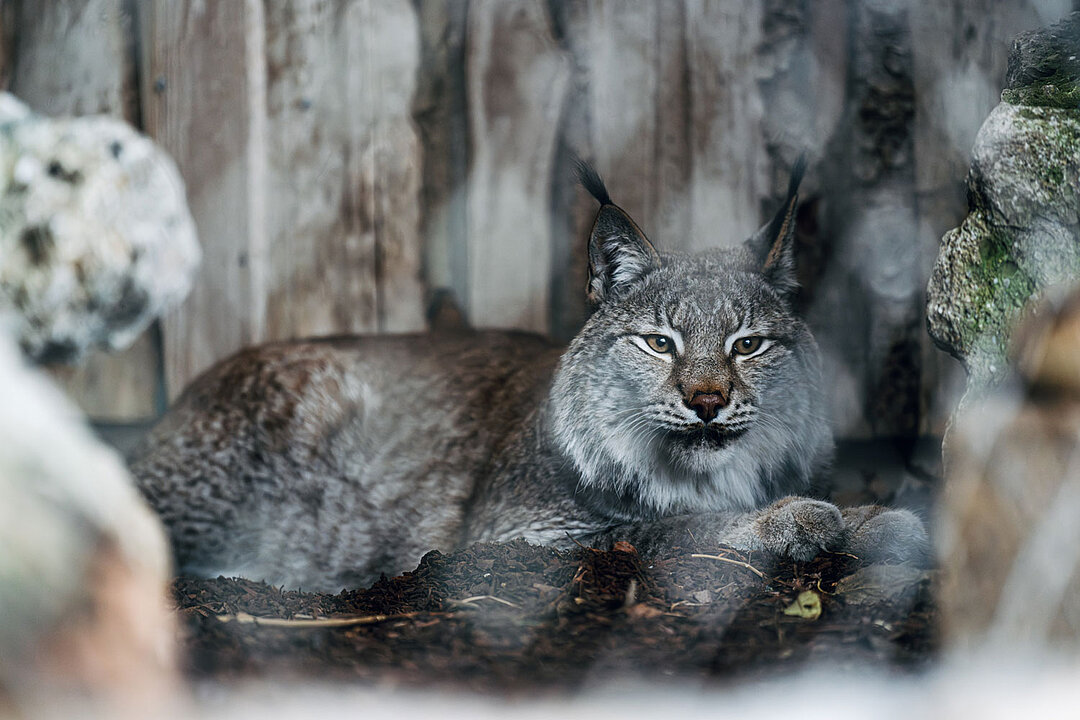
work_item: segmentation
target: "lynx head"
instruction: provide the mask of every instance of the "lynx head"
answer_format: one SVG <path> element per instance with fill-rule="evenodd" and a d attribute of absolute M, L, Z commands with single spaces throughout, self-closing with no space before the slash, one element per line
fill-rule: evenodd
<path fill-rule="evenodd" d="M 774 218 L 741 246 L 692 256 L 657 252 L 636 223 L 610 199 L 598 175 L 584 164 L 578 169 L 582 182 L 602 204 L 590 237 L 588 297 L 595 310 L 565 354 L 556 373 L 549 407 L 556 442 L 579 470 L 582 487 L 610 498 L 626 512 L 670 513 L 753 508 L 775 497 L 804 489 L 813 475 L 827 463 L 833 446 L 820 391 L 819 351 L 806 325 L 793 312 L 790 299 L 796 287 L 793 252 L 794 219 L 802 162 L 794 171 L 786 201 Z"/>

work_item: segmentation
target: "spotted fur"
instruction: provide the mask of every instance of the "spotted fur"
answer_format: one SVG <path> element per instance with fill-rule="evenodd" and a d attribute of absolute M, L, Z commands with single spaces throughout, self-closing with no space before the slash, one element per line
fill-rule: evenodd
<path fill-rule="evenodd" d="M 900 527 L 905 537 L 892 557 L 924 553 L 927 539 L 916 519 L 878 511 L 843 515 L 830 504 L 796 497 L 828 463 L 832 446 L 820 386 L 820 356 L 811 334 L 789 305 L 794 282 L 791 238 L 797 181 L 777 218 L 741 247 L 693 256 L 657 252 L 634 221 L 613 203 L 595 172 L 586 181 L 602 205 L 590 238 L 588 295 L 595 311 L 567 349 L 526 333 L 457 331 L 412 336 L 350 337 L 272 344 L 243 351 L 208 371 L 189 388 L 136 452 L 131 467 L 141 489 L 165 521 L 182 572 L 232 574 L 315 590 L 336 590 L 409 569 L 430 549 L 453 550 L 473 541 L 516 538 L 552 545 L 629 539 L 643 550 L 676 541 L 692 527 L 698 539 L 807 558 L 828 547 L 875 548 L 857 536 L 880 538 Z M 704 390 L 716 415 L 705 421 L 692 404 Z M 748 335 L 759 339 L 746 354 L 735 353 L 735 343 Z M 651 334 L 665 337 L 662 353 L 647 342 Z"/>

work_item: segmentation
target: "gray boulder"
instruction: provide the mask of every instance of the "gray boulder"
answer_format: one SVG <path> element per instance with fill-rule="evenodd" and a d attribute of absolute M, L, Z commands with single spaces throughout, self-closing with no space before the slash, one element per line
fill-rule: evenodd
<path fill-rule="evenodd" d="M 969 389 L 980 390 L 997 384 L 1007 375 L 1010 339 L 1013 328 L 1044 289 L 1080 280 L 1080 79 L 1080 13 L 1074 13 L 1061 22 L 1043 30 L 1024 33 L 1017 37 L 1010 57 L 1008 77 L 1001 103 L 992 111 L 976 137 L 968 181 L 970 212 L 961 225 L 945 234 L 929 284 L 927 303 L 928 330 L 935 343 L 965 363 L 969 373 Z"/>

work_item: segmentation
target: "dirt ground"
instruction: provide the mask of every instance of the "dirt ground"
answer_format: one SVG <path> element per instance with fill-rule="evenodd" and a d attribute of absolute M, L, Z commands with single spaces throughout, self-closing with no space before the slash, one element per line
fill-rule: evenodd
<path fill-rule="evenodd" d="M 646 565 L 632 547 L 606 552 L 583 548 L 565 553 L 515 542 L 504 544 L 479 544 L 450 556 L 431 551 L 413 572 L 381 580 L 371 588 L 328 595 L 286 591 L 245 580 L 179 578 L 173 586 L 183 625 L 186 671 L 193 680 L 303 679 L 358 681 L 370 685 L 535 693 L 572 691 L 614 680 L 675 678 L 713 683 L 774 677 L 809 668 L 918 671 L 934 657 L 937 646 L 932 598 L 935 573 L 902 567 L 866 566 L 852 556 L 828 555 L 807 563 L 692 546 L 677 548 Z"/>
<path fill-rule="evenodd" d="M 614 681 L 679 679 L 710 684 L 773 678 L 807 669 L 919 671 L 934 659 L 938 645 L 933 598 L 937 572 L 886 566 L 867 566 L 849 555 L 827 555 L 807 563 L 686 544 L 646 563 L 633 550 L 602 552 L 582 547 L 566 553 L 515 542 L 506 544 L 480 544 L 453 554 L 428 553 L 413 572 L 379 581 L 373 587 L 328 595 L 283 590 L 247 580 L 178 578 L 172 586 L 181 621 L 185 672 L 193 681 L 290 680 L 341 681 L 366 685 L 538 694 L 571 692 Z M 841 443 L 831 479 L 832 498 L 840 505 L 880 503 L 910 507 L 927 518 L 940 477 L 940 439 L 926 437 L 911 449 L 880 441 Z M 124 450 L 145 428 L 98 427 L 105 440 Z M 804 595 L 801 615 L 792 605 Z M 815 596 L 821 613 L 813 619 Z"/>

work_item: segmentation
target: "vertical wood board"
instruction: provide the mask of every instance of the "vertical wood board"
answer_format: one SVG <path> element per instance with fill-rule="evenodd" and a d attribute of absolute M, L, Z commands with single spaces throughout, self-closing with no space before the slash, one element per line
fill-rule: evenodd
<path fill-rule="evenodd" d="M 156 0 L 146 3 L 140 12 L 143 47 L 143 103 L 146 131 L 172 154 L 187 185 L 188 199 L 204 251 L 203 265 L 191 294 L 182 307 L 164 318 L 165 369 L 168 393 L 173 398 L 194 375 L 228 353 L 265 337 L 265 192 L 265 55 L 263 7 L 257 0 L 215 3 L 192 0 Z"/>
<path fill-rule="evenodd" d="M 470 2 L 466 62 L 472 158 L 468 183 L 467 221 L 470 292 L 466 310 L 476 326 L 513 327 L 546 332 L 549 325 L 549 291 L 551 260 L 550 192 L 557 129 L 569 78 L 569 59 L 553 38 L 550 21 L 542 2 L 504 3 L 492 0 Z"/>
<path fill-rule="evenodd" d="M 419 329 L 423 323 L 420 271 L 419 185 L 421 165 L 420 146 L 410 120 L 410 107 L 419 59 L 418 31 L 414 11 L 407 2 L 383 3 L 308 0 L 307 2 L 267 2 L 267 113 L 269 177 L 267 207 L 271 273 L 268 282 L 268 331 L 271 337 L 293 337 L 344 332 Z"/>
<path fill-rule="evenodd" d="M 420 196 L 423 162 L 419 136 L 410 116 L 420 58 L 420 38 L 416 12 L 410 0 L 367 0 L 349 7 L 354 17 L 351 25 L 361 30 L 353 39 L 357 42 L 356 85 L 352 95 L 354 107 L 365 121 L 361 173 L 369 190 L 376 245 L 376 281 L 379 330 L 395 332 L 420 330 L 424 327 Z"/>
<path fill-rule="evenodd" d="M 689 112 L 691 170 L 689 211 L 691 220 L 683 249 L 695 251 L 713 247 L 732 247 L 749 237 L 759 226 L 761 200 L 768 192 L 767 161 L 761 129 L 763 109 L 754 74 L 756 54 L 761 39 L 762 3 L 747 3 L 736 0 L 709 1 L 687 0 L 685 24 L 689 86 L 688 108 Z"/>
<path fill-rule="evenodd" d="M 135 122 L 134 66 L 128 53 L 132 19 L 125 10 L 123 0 L 14 0 L 13 58 L 9 89 L 36 111 L 49 116 L 107 114 Z"/>
<path fill-rule="evenodd" d="M 466 236 L 466 187 L 468 158 L 468 140 L 464 59 L 468 1 L 464 0 L 420 0 L 416 3 L 421 41 L 421 67 L 412 104 L 412 113 L 417 125 L 423 152 L 423 173 L 420 202 L 425 280 L 432 290 L 449 289 L 458 305 L 468 297 L 468 264 Z"/>

